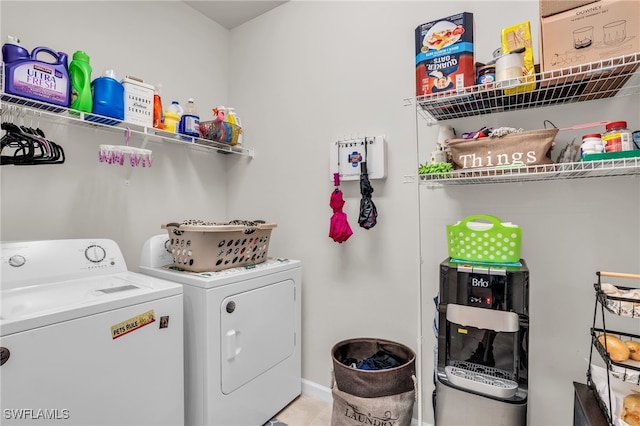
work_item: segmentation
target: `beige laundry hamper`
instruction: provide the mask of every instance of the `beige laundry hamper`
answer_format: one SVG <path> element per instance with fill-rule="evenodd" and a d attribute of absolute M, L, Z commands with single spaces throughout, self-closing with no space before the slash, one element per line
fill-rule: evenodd
<path fill-rule="evenodd" d="M 171 223 L 161 226 L 168 231 L 170 250 L 174 260 L 174 266 L 192 272 L 214 272 L 235 267 L 255 265 L 266 261 L 272 229 L 276 227 L 276 223 L 263 222 L 257 222 L 214 224 L 197 224 Z"/>
<path fill-rule="evenodd" d="M 365 424 L 392 424 L 400 426 L 407 426 L 411 424 L 414 403 L 416 398 L 415 352 L 407 346 L 389 340 L 370 338 L 355 338 L 338 342 L 331 350 L 335 383 L 332 390 L 333 406 L 331 426 L 353 426 Z M 361 370 L 341 363 L 346 359 L 353 358 L 360 360 L 366 359 L 382 350 L 392 355 L 402 364 L 397 367 L 380 370 Z"/>

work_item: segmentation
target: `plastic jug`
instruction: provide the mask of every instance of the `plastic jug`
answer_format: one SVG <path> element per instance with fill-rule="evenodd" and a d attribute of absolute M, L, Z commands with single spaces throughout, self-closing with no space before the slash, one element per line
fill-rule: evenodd
<path fill-rule="evenodd" d="M 162 86 L 161 84 L 157 84 L 154 89 L 154 94 L 153 117 L 153 127 L 159 129 L 164 129 L 163 118 L 163 111 L 160 92 L 161 92 Z"/>
<path fill-rule="evenodd" d="M 2 47 L 2 55 L 4 64 L 9 64 L 16 61 L 21 60 L 29 59 L 30 57 L 28 50 L 21 46 L 18 38 L 13 36 L 7 36 L 7 41 Z"/>
<path fill-rule="evenodd" d="M 87 112 L 92 112 L 92 106 L 93 102 L 91 88 L 91 77 L 92 69 L 90 63 L 90 57 L 84 51 L 76 51 L 73 56 L 73 59 L 69 66 L 69 71 L 71 83 L 71 99 L 70 108 L 75 110 Z"/>
<path fill-rule="evenodd" d="M 124 119 L 124 86 L 117 80 L 115 72 L 111 69 L 107 69 L 103 76 L 95 79 L 92 83 L 93 105 L 93 113 L 122 120 Z"/>
<path fill-rule="evenodd" d="M 183 111 L 182 107 L 180 106 L 178 101 L 172 101 L 171 105 L 167 109 L 164 114 L 164 126 L 166 131 L 173 132 L 177 132 Z"/>
<path fill-rule="evenodd" d="M 5 62 L 5 92 L 15 95 L 65 107 L 69 106 L 70 98 L 70 86 L 67 54 L 63 52 L 57 52 L 46 47 L 36 47 L 29 56 L 28 51 L 19 44 L 19 40 L 15 37 L 9 36 L 8 41 L 2 48 L 3 61 Z M 53 62 L 46 62 L 38 59 L 39 53 L 46 53 L 53 57 Z"/>
<path fill-rule="evenodd" d="M 189 98 L 187 103 L 184 109 L 184 112 L 181 117 L 179 127 L 179 133 L 194 137 L 200 137 L 199 128 L 199 117 L 196 105 L 193 99 Z"/>

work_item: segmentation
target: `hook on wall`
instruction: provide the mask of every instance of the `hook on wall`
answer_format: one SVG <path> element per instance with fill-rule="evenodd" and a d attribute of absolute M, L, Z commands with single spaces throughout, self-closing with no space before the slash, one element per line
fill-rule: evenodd
<path fill-rule="evenodd" d="M 340 178 L 345 181 L 352 180 L 359 180 L 360 176 L 360 163 L 366 161 L 370 179 L 377 179 L 386 178 L 386 142 L 384 136 L 358 136 L 350 139 L 345 137 L 331 144 L 330 157 L 330 164 L 331 180 L 333 173 L 338 173 Z"/>

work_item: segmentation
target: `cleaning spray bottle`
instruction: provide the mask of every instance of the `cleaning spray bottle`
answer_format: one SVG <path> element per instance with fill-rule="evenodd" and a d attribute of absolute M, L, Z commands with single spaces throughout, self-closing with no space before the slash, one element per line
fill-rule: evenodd
<path fill-rule="evenodd" d="M 164 112 L 164 129 L 169 132 L 177 133 L 183 112 L 183 108 L 180 106 L 179 102 L 174 100 Z"/>
<path fill-rule="evenodd" d="M 236 115 L 235 110 L 235 108 L 231 107 L 229 107 L 227 112 L 228 116 L 228 120 L 230 124 L 235 124 L 237 132 L 237 145 L 242 145 L 243 134 L 242 125 L 240 118 Z"/>
<path fill-rule="evenodd" d="M 184 112 L 180 120 L 179 129 L 179 133 L 194 137 L 200 137 L 199 128 L 199 117 L 196 105 L 193 99 L 189 97 L 187 104 L 185 105 Z"/>
<path fill-rule="evenodd" d="M 161 99 L 161 94 L 162 84 L 157 84 L 154 89 L 154 95 L 153 118 L 153 127 L 159 129 L 164 129 L 163 118 L 163 111 Z"/>
<path fill-rule="evenodd" d="M 70 109 L 79 111 L 92 112 L 92 106 L 93 102 L 91 88 L 91 78 L 92 68 L 90 64 L 90 57 L 84 51 L 76 51 L 73 55 L 73 59 L 69 66 L 69 71 L 71 83 L 71 98 Z"/>
<path fill-rule="evenodd" d="M 230 143 L 232 135 L 232 130 L 229 121 L 228 112 L 227 107 L 223 106 L 217 106 L 218 116 L 222 119 L 220 137 L 219 141 L 221 142 Z"/>

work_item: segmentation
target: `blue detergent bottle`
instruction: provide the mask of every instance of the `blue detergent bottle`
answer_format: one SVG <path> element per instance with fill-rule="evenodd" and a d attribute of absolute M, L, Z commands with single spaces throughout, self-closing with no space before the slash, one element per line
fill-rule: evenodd
<path fill-rule="evenodd" d="M 103 76 L 96 78 L 92 83 L 93 109 L 93 113 L 103 116 L 110 117 L 120 120 L 124 120 L 124 86 L 117 80 L 115 72 L 111 69 L 107 69 Z M 91 121 L 99 121 L 94 118 L 90 119 L 86 118 Z"/>

